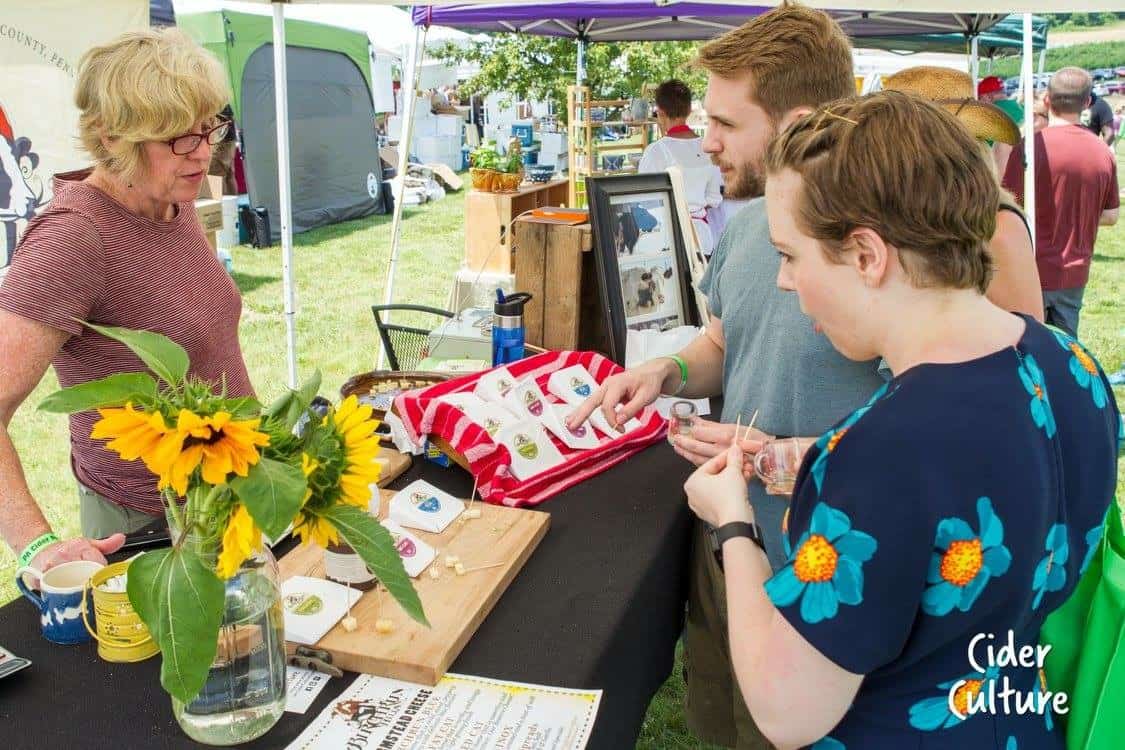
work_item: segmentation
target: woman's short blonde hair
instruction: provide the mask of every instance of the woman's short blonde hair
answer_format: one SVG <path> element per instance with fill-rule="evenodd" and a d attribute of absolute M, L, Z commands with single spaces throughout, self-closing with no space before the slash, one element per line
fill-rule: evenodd
<path fill-rule="evenodd" d="M 96 164 L 120 174 L 133 176 L 144 164 L 143 144 L 148 141 L 164 141 L 188 132 L 200 121 L 215 116 L 232 98 L 224 71 L 216 58 L 178 29 L 168 28 L 124 33 L 109 43 L 91 48 L 80 59 L 75 99 L 79 111 L 79 140 Z"/>
<path fill-rule="evenodd" d="M 864 97 L 837 100 L 804 117 L 770 143 L 765 165 L 768 176 L 790 168 L 802 177 L 802 191 L 797 200 L 797 223 L 807 235 L 819 240 L 828 259 L 838 260 L 848 248 L 852 231 L 860 227 L 871 228 L 898 250 L 901 264 L 914 286 L 987 290 L 994 267 L 986 246 L 995 232 L 1000 190 L 990 165 L 991 155 L 983 152 L 964 125 L 945 109 L 917 97 L 896 91 L 885 91 Z"/>

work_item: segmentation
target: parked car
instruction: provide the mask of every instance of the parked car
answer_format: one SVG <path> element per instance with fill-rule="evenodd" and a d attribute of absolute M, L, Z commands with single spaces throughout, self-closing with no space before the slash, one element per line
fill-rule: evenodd
<path fill-rule="evenodd" d="M 1116 80 L 1104 84 L 1107 95 L 1125 95 L 1125 80 Z"/>
<path fill-rule="evenodd" d="M 1092 92 L 1094 96 L 1101 97 L 1107 96 L 1109 93 L 1109 89 L 1108 84 L 1104 83 L 1095 83 L 1092 88 Z"/>
<path fill-rule="evenodd" d="M 1115 69 L 1115 75 L 1119 78 L 1125 78 L 1125 66 L 1120 66 Z"/>
<path fill-rule="evenodd" d="M 1020 85 L 1020 76 L 1014 76 L 1004 80 L 1004 89 L 1006 94 L 1010 96 L 1018 90 Z"/>
<path fill-rule="evenodd" d="M 1115 74 L 1113 70 L 1108 68 L 1100 68 L 1090 71 L 1092 79 L 1096 83 L 1102 82 L 1114 78 Z"/>

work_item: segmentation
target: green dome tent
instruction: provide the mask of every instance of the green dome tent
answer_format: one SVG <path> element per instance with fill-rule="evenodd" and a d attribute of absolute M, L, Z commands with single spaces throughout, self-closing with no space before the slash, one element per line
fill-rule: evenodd
<path fill-rule="evenodd" d="M 294 233 L 376 213 L 382 209 L 382 167 L 373 125 L 374 113 L 371 91 L 369 40 L 365 33 L 304 21 L 286 21 L 288 99 L 292 185 L 292 223 Z M 179 16 L 178 25 L 218 58 L 228 72 L 233 98 L 231 105 L 242 134 L 247 185 L 252 205 L 264 205 L 269 211 L 273 241 L 281 237 L 276 106 L 274 88 L 273 33 L 270 17 L 226 11 Z"/>

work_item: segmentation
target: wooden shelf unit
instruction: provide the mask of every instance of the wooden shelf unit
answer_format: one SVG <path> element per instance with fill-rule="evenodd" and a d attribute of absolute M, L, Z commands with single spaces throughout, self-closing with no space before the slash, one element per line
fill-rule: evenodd
<path fill-rule="evenodd" d="M 591 111 L 600 108 L 607 110 L 623 109 L 629 106 L 629 100 L 622 99 L 602 100 L 591 99 L 590 87 L 572 85 L 567 88 L 568 122 L 568 147 L 569 207 L 586 207 L 585 177 L 635 173 L 636 167 L 626 163 L 621 169 L 609 170 L 604 168 L 603 154 L 623 155 L 642 152 L 649 145 L 652 127 L 656 124 L 656 120 L 625 121 L 621 119 L 609 119 L 595 120 L 591 117 Z M 631 139 L 638 130 L 640 135 L 639 143 L 604 142 L 595 134 L 602 126 L 622 126 L 628 128 Z"/>

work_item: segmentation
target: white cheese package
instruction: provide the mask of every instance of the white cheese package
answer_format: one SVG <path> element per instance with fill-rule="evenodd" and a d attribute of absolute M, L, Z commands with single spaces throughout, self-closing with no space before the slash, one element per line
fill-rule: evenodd
<path fill-rule="evenodd" d="M 358 601 L 362 592 L 324 579 L 301 576 L 295 576 L 282 582 L 281 591 L 284 613 L 285 640 L 305 645 L 314 645 L 345 616 L 350 606 Z"/>
<path fill-rule="evenodd" d="M 608 437 L 613 438 L 617 438 L 642 426 L 641 422 L 635 418 L 631 418 L 623 425 L 621 430 L 613 429 L 601 408 L 599 407 L 590 414 L 589 421 L 600 431 Z M 617 409 L 620 411 L 620 404 Z"/>
<path fill-rule="evenodd" d="M 479 377 L 473 392 L 482 399 L 496 403 L 502 403 L 504 396 L 517 384 L 517 378 L 503 366 L 499 366 L 483 374 Z"/>
<path fill-rule="evenodd" d="M 553 372 L 548 381 L 548 388 L 550 392 L 575 408 L 583 403 L 598 387 L 596 382 L 583 365 L 573 365 Z M 589 417 L 589 421 L 600 431 L 608 437 L 615 438 L 641 427 L 642 423 L 634 417 L 628 420 L 621 431 L 614 429 L 600 409 L 596 409 Z"/>
<path fill-rule="evenodd" d="M 534 421 L 546 422 L 553 419 L 553 412 L 548 409 L 549 403 L 546 396 L 533 379 L 528 379 L 519 383 L 509 391 L 505 398 L 505 405 L 522 419 L 530 419 Z"/>
<path fill-rule="evenodd" d="M 411 534 L 395 521 L 387 519 L 380 522 L 390 533 L 408 575 L 413 578 L 419 576 L 430 564 L 436 555 L 436 551 L 424 542 Z"/>
<path fill-rule="evenodd" d="M 499 443 L 507 448 L 511 457 L 511 472 L 517 479 L 523 480 L 564 462 L 562 455 L 550 440 L 542 425 L 529 419 L 501 429 L 494 438 Z"/>
<path fill-rule="evenodd" d="M 464 502 L 422 480 L 417 480 L 393 496 L 390 502 L 389 515 L 390 519 L 406 527 L 439 534 L 464 510 Z"/>
<path fill-rule="evenodd" d="M 548 381 L 548 390 L 557 397 L 567 403 L 577 406 L 587 399 L 597 388 L 597 383 L 583 365 L 574 365 L 553 372 Z"/>
<path fill-rule="evenodd" d="M 518 421 L 518 417 L 507 408 L 499 403 L 484 400 L 473 393 L 462 392 L 442 396 L 438 400 L 448 403 L 464 412 L 467 417 L 482 427 L 490 436 L 494 436 L 502 427 Z"/>
<path fill-rule="evenodd" d="M 555 419 L 549 422 L 544 422 L 545 426 L 561 440 L 564 444 L 573 449 L 590 449 L 598 446 L 599 442 L 593 428 L 588 421 L 571 430 L 566 425 L 566 419 L 575 408 L 567 404 L 550 404 L 550 408 L 553 412 Z"/>

